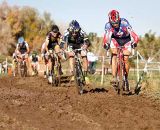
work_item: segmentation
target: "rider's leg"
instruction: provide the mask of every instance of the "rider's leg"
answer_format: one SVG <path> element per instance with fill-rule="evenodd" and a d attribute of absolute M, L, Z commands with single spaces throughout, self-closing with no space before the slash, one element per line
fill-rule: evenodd
<path fill-rule="evenodd" d="M 113 63 L 111 65 L 112 71 L 113 80 L 116 80 L 117 68 L 117 49 L 116 48 L 112 48 L 111 50 L 112 56 L 111 62 Z"/>
<path fill-rule="evenodd" d="M 85 78 L 87 76 L 88 66 L 87 53 L 87 51 L 86 50 L 82 50 L 81 53 L 82 61 L 83 65 L 82 63 L 83 66 L 84 74 Z"/>
<path fill-rule="evenodd" d="M 30 67 L 32 71 L 31 75 L 32 74 L 33 77 L 34 73 L 34 66 L 33 68 L 34 64 L 35 63 L 31 62 Z"/>
<path fill-rule="evenodd" d="M 38 72 L 40 69 L 40 65 L 38 61 L 36 62 L 37 70 Z"/>
<path fill-rule="evenodd" d="M 128 76 L 130 66 L 129 61 L 129 55 L 131 55 L 132 50 L 131 45 L 131 41 L 129 42 L 124 45 L 125 49 L 123 51 L 124 57 L 125 67 L 127 74 L 127 78 Z"/>
<path fill-rule="evenodd" d="M 87 76 L 88 66 L 88 61 L 86 56 L 83 56 L 82 59 L 83 66 L 84 74 L 85 78 Z"/>
<path fill-rule="evenodd" d="M 74 57 L 72 56 L 70 56 L 69 59 L 70 68 L 71 74 L 72 78 L 71 76 L 71 81 L 74 81 L 74 63 L 75 65 L 74 61 Z"/>
<path fill-rule="evenodd" d="M 48 75 L 48 56 L 46 55 L 44 55 L 44 60 L 45 68 L 44 73 L 44 77 L 45 79 Z"/>
<path fill-rule="evenodd" d="M 112 68 L 111 66 L 112 70 L 112 75 L 113 77 L 112 82 L 114 82 L 115 84 L 117 72 L 117 48 L 119 45 L 117 41 L 113 38 L 112 38 L 110 46 L 112 55 L 111 63 L 113 64 L 111 64 Z"/>
<path fill-rule="evenodd" d="M 123 53 L 124 53 L 124 57 L 125 67 L 127 75 L 125 76 L 129 77 L 128 76 L 130 66 L 129 61 L 129 55 L 132 53 L 130 51 L 126 50 L 124 50 Z"/>
<path fill-rule="evenodd" d="M 48 67 L 49 73 L 48 71 L 49 76 L 51 76 L 52 64 L 51 58 L 49 58 L 48 63 Z M 53 64 L 53 66 L 54 66 L 54 65 Z M 53 69 L 53 71 L 54 71 L 54 70 Z"/>
<path fill-rule="evenodd" d="M 61 52 L 60 47 L 59 45 L 58 45 L 56 45 L 54 49 L 56 53 L 58 53 L 58 57 L 59 69 L 60 75 L 64 74 L 63 73 L 62 71 L 61 60 L 63 58 L 60 52 L 59 54 L 60 50 Z"/>
<path fill-rule="evenodd" d="M 74 70 L 74 57 L 70 56 L 69 61 L 71 73 L 73 74 Z"/>

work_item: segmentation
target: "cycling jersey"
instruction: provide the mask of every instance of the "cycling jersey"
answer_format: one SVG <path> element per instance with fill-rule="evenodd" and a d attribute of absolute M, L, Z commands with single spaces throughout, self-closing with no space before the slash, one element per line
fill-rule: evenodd
<path fill-rule="evenodd" d="M 22 54 L 26 53 L 27 51 L 28 46 L 29 47 L 27 42 L 23 42 L 22 46 L 21 47 L 18 43 L 17 45 L 18 51 Z"/>
<path fill-rule="evenodd" d="M 124 18 L 121 18 L 120 21 L 119 28 L 113 28 L 111 24 L 109 23 L 110 22 L 106 23 L 105 28 L 105 32 L 103 41 L 103 45 L 107 44 L 106 43 L 110 44 L 113 37 L 120 45 L 123 45 L 130 41 L 133 43 L 138 43 L 138 38 L 137 34 L 135 34 L 131 26 L 128 21 Z"/>
<path fill-rule="evenodd" d="M 32 62 L 38 62 L 38 56 L 31 56 Z"/>
<path fill-rule="evenodd" d="M 87 37 L 87 36 L 84 31 L 81 30 L 79 33 L 78 32 L 76 36 L 73 36 L 72 33 L 71 34 L 68 30 L 66 31 L 65 32 L 65 33 L 61 43 L 61 47 L 63 47 L 64 44 L 67 43 L 67 46 L 72 46 L 74 50 L 75 49 L 79 49 L 83 43 L 84 44 L 90 45 L 89 40 Z"/>
<path fill-rule="evenodd" d="M 48 44 L 47 49 L 48 47 L 48 50 L 52 49 L 51 50 L 55 48 L 55 46 L 59 44 L 59 41 L 61 37 L 61 34 L 59 33 L 58 32 L 57 37 L 52 37 L 50 33 L 49 32 L 46 38 L 46 40 Z"/>

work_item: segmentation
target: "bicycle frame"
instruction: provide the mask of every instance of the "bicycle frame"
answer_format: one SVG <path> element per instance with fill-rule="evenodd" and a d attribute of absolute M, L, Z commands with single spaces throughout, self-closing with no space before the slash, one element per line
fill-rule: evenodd
<path fill-rule="evenodd" d="M 118 94 L 120 94 L 120 90 L 121 91 L 129 90 L 129 85 L 128 81 L 127 74 L 125 66 L 124 56 L 123 51 L 124 46 L 120 46 L 118 47 L 117 60 L 117 80 L 118 92 L 117 90 Z"/>
<path fill-rule="evenodd" d="M 37 76 L 38 74 L 38 62 L 33 62 L 31 63 L 32 65 L 31 64 L 34 74 L 34 76 Z"/>
<path fill-rule="evenodd" d="M 49 56 L 51 60 L 51 64 L 52 62 L 51 67 L 51 68 L 50 72 L 52 77 L 52 84 L 51 82 L 52 86 L 56 85 L 54 86 L 60 86 L 61 84 L 61 77 L 60 70 L 60 66 L 58 54 L 59 53 L 61 52 L 56 53 L 54 50 L 50 50 L 49 53 L 50 53 Z"/>
<path fill-rule="evenodd" d="M 74 53 L 74 57 L 75 61 L 73 62 L 75 62 L 74 67 L 75 68 L 74 73 L 76 87 L 78 88 L 78 92 L 79 94 L 83 94 L 83 88 L 85 85 L 85 79 L 82 69 L 81 58 L 79 57 L 79 53 L 83 50 L 81 49 L 76 49 L 71 51 Z"/>
<path fill-rule="evenodd" d="M 27 57 L 26 59 L 25 54 L 22 54 L 17 56 L 18 58 L 18 60 L 20 68 L 20 73 L 21 77 L 26 77 L 27 75 L 27 68 L 26 61 Z"/>

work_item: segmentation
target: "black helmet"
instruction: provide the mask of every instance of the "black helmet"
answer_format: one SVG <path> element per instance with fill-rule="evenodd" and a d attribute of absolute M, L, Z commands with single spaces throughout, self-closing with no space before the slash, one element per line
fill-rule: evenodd
<path fill-rule="evenodd" d="M 76 31 L 74 32 L 79 32 L 81 29 L 79 24 L 76 20 L 72 20 L 69 25 L 69 31 L 71 32 Z"/>
<path fill-rule="evenodd" d="M 51 31 L 55 33 L 58 33 L 59 31 L 59 29 L 57 25 L 52 25 Z"/>

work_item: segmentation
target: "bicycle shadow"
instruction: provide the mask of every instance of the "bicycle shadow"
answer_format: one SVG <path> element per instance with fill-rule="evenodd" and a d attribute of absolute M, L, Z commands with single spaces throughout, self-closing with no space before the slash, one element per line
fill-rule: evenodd
<path fill-rule="evenodd" d="M 100 92 L 104 93 L 108 93 L 108 90 L 107 90 L 103 88 L 96 88 L 94 89 L 88 90 L 84 89 L 83 92 L 83 94 L 92 93 L 102 93 Z"/>
<path fill-rule="evenodd" d="M 139 95 L 141 91 L 141 86 L 139 87 L 134 90 L 127 93 L 122 94 L 125 96 L 126 96 Z"/>

